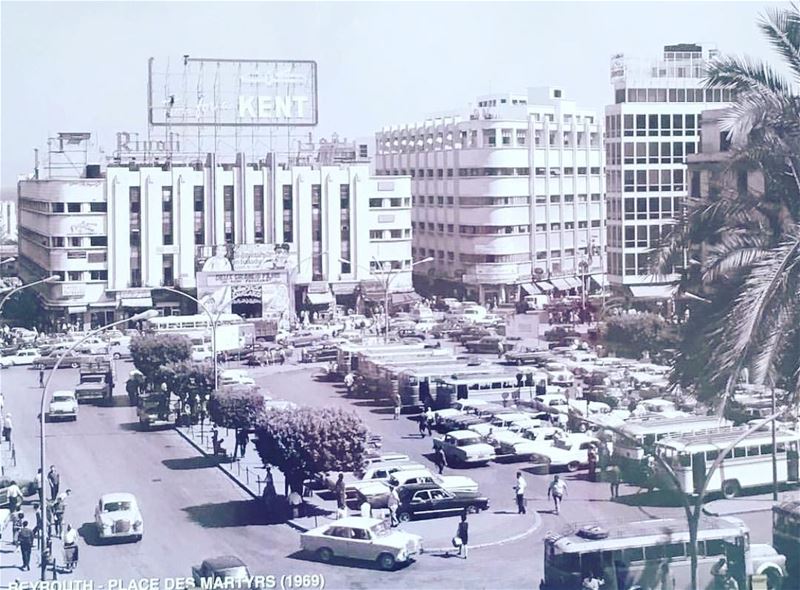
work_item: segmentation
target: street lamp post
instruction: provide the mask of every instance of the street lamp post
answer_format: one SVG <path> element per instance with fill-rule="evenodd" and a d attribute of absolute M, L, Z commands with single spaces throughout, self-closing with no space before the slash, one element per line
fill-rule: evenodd
<path fill-rule="evenodd" d="M 46 505 L 46 497 L 44 481 L 46 460 L 45 431 L 45 404 L 51 380 L 59 367 L 63 359 L 88 339 L 109 328 L 132 321 L 146 320 L 157 316 L 158 312 L 152 309 L 136 315 L 110 323 L 89 332 L 71 346 L 59 356 L 49 374 L 42 391 L 40 403 L 40 474 L 41 479 L 39 492 L 40 498 L 40 506 L 42 513 L 42 538 L 41 581 L 45 581 L 46 571 L 49 559 L 45 559 L 45 552 L 50 555 L 49 547 L 48 516 Z"/>
<path fill-rule="evenodd" d="M 216 316 L 212 314 L 208 307 L 197 298 L 177 289 L 170 287 L 159 287 L 159 289 L 180 295 L 196 303 L 204 312 L 208 316 L 211 323 L 212 339 L 212 359 L 214 374 L 214 391 L 216 391 L 218 386 L 218 364 L 216 348 L 216 330 L 221 311 L 217 312 Z"/>
<path fill-rule="evenodd" d="M 384 289 L 384 342 L 388 342 L 389 332 L 389 289 L 392 281 L 402 269 L 397 269 L 393 272 L 392 270 L 387 268 L 373 257 L 376 266 L 383 274 L 382 285 Z M 410 269 L 420 264 L 433 261 L 433 257 L 428 257 L 412 263 Z M 341 257 L 339 261 L 352 265 L 352 262 Z M 356 267 L 365 270 L 367 269 L 359 265 Z M 368 274 L 372 274 L 371 268 Z"/>

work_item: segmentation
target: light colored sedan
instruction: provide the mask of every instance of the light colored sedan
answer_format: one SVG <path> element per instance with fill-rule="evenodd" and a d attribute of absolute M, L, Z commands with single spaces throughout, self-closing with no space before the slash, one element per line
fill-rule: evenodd
<path fill-rule="evenodd" d="M 417 470 L 399 471 L 392 474 L 389 479 L 389 485 L 395 487 L 406 485 L 422 483 L 434 483 L 446 490 L 452 492 L 478 492 L 478 484 L 471 478 L 465 476 L 453 475 L 445 476 L 431 473 L 428 469 Z"/>
<path fill-rule="evenodd" d="M 53 393 L 49 406 L 48 418 L 51 420 L 66 419 L 77 420 L 78 408 L 78 403 L 76 397 L 75 392 L 71 390 L 58 390 Z"/>
<path fill-rule="evenodd" d="M 136 541 L 142 540 L 143 532 L 143 520 L 135 496 L 129 493 L 110 493 L 101 496 L 95 510 L 95 521 L 100 539 L 102 540 L 116 538 L 131 538 Z"/>
<path fill-rule="evenodd" d="M 383 570 L 393 570 L 398 563 L 405 563 L 422 552 L 422 538 L 418 535 L 391 528 L 387 521 L 364 517 L 345 517 L 300 534 L 301 549 L 314 554 L 320 561 L 329 562 L 335 557 L 377 562 Z"/>

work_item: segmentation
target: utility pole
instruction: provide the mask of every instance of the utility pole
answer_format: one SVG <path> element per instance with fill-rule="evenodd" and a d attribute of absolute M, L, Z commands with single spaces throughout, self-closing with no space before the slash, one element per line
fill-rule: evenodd
<path fill-rule="evenodd" d="M 772 497 L 773 501 L 778 501 L 778 482 L 777 465 L 776 442 L 776 430 L 775 419 L 771 423 L 771 439 L 772 461 L 772 468 L 773 486 Z M 771 412 L 774 416 L 776 412 L 776 403 L 775 390 L 774 385 L 771 388 Z"/>

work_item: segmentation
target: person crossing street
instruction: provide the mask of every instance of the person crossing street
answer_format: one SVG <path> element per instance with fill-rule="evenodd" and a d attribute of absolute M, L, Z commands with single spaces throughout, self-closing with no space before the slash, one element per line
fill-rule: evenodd
<path fill-rule="evenodd" d="M 516 484 L 514 487 L 517 506 L 518 510 L 518 514 L 526 514 L 526 508 L 524 495 L 527 485 L 521 471 L 518 471 L 516 475 Z"/>
<path fill-rule="evenodd" d="M 552 498 L 554 505 L 554 511 L 557 516 L 560 512 L 560 506 L 567 489 L 566 482 L 559 477 L 559 475 L 555 475 L 548 489 L 548 498 Z"/>

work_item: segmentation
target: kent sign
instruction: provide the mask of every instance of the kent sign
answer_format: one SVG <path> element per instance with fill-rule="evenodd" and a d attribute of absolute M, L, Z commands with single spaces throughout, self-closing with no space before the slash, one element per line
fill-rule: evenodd
<path fill-rule="evenodd" d="M 176 63 L 156 63 L 155 58 L 150 58 L 148 66 L 148 108 L 150 124 L 155 126 L 190 127 L 314 126 L 318 123 L 317 100 L 317 66 L 315 61 L 210 59 L 185 56 Z"/>

